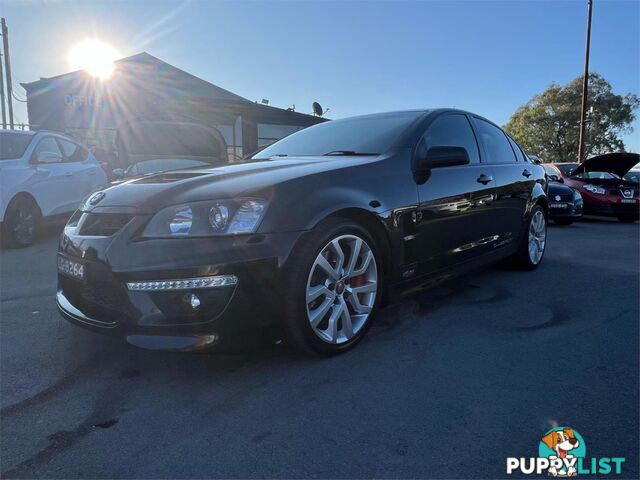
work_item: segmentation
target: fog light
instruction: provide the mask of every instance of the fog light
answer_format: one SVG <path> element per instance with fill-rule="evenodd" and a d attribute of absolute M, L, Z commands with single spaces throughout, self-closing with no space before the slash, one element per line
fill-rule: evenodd
<path fill-rule="evenodd" d="M 201 302 L 197 295 L 193 294 L 194 293 L 184 294 L 183 299 L 186 304 L 190 305 L 193 310 L 195 310 L 200 306 Z"/>
<path fill-rule="evenodd" d="M 127 289 L 130 291 L 161 291 L 184 290 L 202 289 L 237 285 L 237 280 L 236 275 L 220 275 L 214 276 L 193 278 L 169 280 L 147 281 L 127 282 Z"/>

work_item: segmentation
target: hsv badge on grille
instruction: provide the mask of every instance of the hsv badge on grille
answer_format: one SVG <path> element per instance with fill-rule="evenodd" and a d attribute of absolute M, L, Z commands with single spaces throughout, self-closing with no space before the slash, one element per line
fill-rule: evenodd
<path fill-rule="evenodd" d="M 100 191 L 95 193 L 89 198 L 88 203 L 92 205 L 96 204 L 105 197 L 106 194 L 102 191 Z"/>
<path fill-rule="evenodd" d="M 623 192 L 623 196 L 626 198 L 631 198 L 633 195 L 633 190 L 624 190 Z"/>

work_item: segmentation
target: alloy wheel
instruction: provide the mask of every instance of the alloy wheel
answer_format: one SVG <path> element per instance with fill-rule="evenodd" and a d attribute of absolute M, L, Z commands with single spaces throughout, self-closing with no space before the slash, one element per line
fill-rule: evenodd
<path fill-rule="evenodd" d="M 15 223 L 13 227 L 14 236 L 19 243 L 26 244 L 30 242 L 33 236 L 36 223 L 35 214 L 30 208 L 20 208 L 17 213 Z"/>
<path fill-rule="evenodd" d="M 342 235 L 332 240 L 324 246 L 316 258 L 309 273 L 306 290 L 306 306 L 308 320 L 315 334 L 322 340 L 331 344 L 341 344 L 347 342 L 358 334 L 368 320 L 375 303 L 378 287 L 378 275 L 376 261 L 372 249 L 363 239 L 355 235 Z"/>
<path fill-rule="evenodd" d="M 543 213 L 541 210 L 537 210 L 532 217 L 529 228 L 528 245 L 529 258 L 534 265 L 538 264 L 543 256 L 546 242 L 546 221 Z"/>

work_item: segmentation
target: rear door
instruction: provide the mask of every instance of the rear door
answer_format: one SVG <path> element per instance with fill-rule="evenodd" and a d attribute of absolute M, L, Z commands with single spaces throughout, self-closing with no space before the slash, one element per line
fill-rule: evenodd
<path fill-rule="evenodd" d="M 494 204 L 498 221 L 496 225 L 496 233 L 499 237 L 497 245 L 506 246 L 518 241 L 522 231 L 524 218 L 528 202 L 535 183 L 535 176 L 532 166 L 526 159 L 523 153 L 516 143 L 505 134 L 500 128 L 484 119 L 474 116 L 473 120 L 483 153 L 483 157 L 491 166 L 495 175 L 496 194 Z"/>
<path fill-rule="evenodd" d="M 480 162 L 480 154 L 476 138 L 468 116 L 461 113 L 445 113 L 434 120 L 427 128 L 418 145 L 417 149 L 427 149 L 438 146 L 453 146 L 464 147 L 468 153 L 471 164 L 432 169 L 424 182 L 418 185 L 420 206 L 417 227 L 417 239 L 420 252 L 421 264 L 419 269 L 421 274 L 429 273 L 451 265 L 466 261 L 485 252 L 492 240 L 488 235 L 494 193 L 494 173 L 491 167 Z"/>

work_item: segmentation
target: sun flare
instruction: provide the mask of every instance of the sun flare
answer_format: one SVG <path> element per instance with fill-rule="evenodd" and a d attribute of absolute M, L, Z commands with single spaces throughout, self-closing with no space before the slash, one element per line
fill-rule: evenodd
<path fill-rule="evenodd" d="M 120 57 L 116 49 L 108 44 L 96 39 L 86 39 L 77 44 L 70 50 L 68 58 L 70 66 L 73 70 L 84 70 L 93 76 L 102 79 L 106 79 L 113 73 L 114 67 L 114 61 Z"/>

